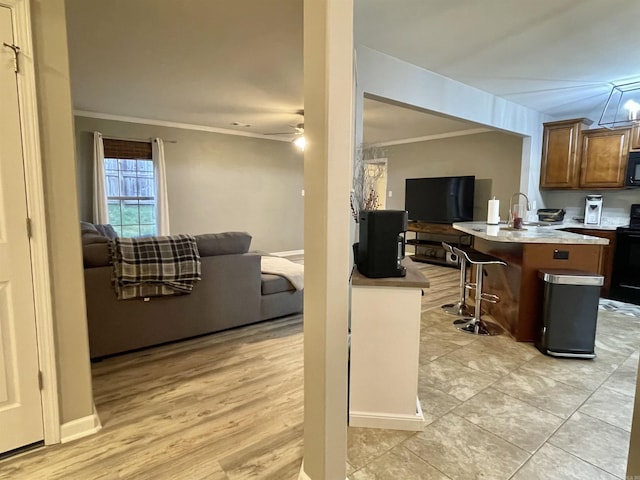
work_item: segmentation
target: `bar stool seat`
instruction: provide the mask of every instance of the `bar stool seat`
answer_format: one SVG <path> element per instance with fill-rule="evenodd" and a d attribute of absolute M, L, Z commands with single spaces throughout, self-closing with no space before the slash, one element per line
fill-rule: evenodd
<path fill-rule="evenodd" d="M 473 249 L 461 249 L 457 247 L 452 247 L 454 253 L 465 259 L 470 265 L 476 265 L 476 281 L 473 287 L 467 285 L 466 288 L 475 288 L 476 292 L 475 297 L 475 310 L 472 317 L 461 319 L 467 322 L 462 325 L 458 326 L 458 330 L 468 333 L 478 335 L 495 335 L 500 333 L 500 327 L 491 322 L 484 321 L 481 317 L 481 302 L 486 301 L 492 303 L 496 303 L 500 300 L 498 296 L 487 292 L 483 292 L 482 286 L 483 282 L 483 273 L 485 265 L 500 265 L 507 266 L 506 262 L 494 256 L 477 251 Z"/>
<path fill-rule="evenodd" d="M 467 261 L 465 256 L 458 255 L 453 251 L 453 247 L 449 244 L 445 242 L 442 242 L 442 246 L 446 252 L 459 258 L 460 264 L 459 298 L 458 303 L 453 303 L 445 304 L 441 307 L 445 313 L 459 317 L 466 317 L 473 314 L 466 304 L 466 293 L 467 285 L 476 285 L 474 284 L 469 284 L 466 279 L 467 269 Z M 467 321 L 461 320 L 455 320 L 454 325 L 463 324 Z M 466 250 L 466 248 L 458 247 L 462 250 Z"/>

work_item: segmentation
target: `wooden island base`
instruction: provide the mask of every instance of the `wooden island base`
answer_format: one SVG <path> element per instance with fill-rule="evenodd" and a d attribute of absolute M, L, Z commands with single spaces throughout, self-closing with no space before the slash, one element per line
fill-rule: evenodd
<path fill-rule="evenodd" d="M 490 241 L 474 236 L 474 249 L 498 257 L 506 262 L 508 266 L 490 265 L 484 267 L 486 275 L 483 281 L 483 290 L 497 295 L 501 298 L 497 304 L 483 303 L 483 308 L 518 341 L 532 342 L 538 339 L 541 323 L 543 296 L 543 282 L 538 275 L 540 269 L 573 269 L 595 273 L 599 273 L 603 252 L 603 246 L 594 244 L 513 243 Z M 566 259 L 553 258 L 566 255 Z"/>

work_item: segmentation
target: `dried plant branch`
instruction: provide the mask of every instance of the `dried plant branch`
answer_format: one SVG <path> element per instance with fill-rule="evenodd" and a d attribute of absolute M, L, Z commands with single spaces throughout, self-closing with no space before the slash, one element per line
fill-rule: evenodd
<path fill-rule="evenodd" d="M 353 218 L 357 223 L 359 220 L 359 212 L 365 210 L 375 210 L 380 206 L 379 197 L 376 188 L 379 179 L 384 175 L 385 171 L 384 166 L 373 163 L 368 163 L 367 160 L 382 158 L 385 156 L 384 150 L 379 147 L 365 147 L 361 146 L 357 149 L 354 161 L 352 191 L 350 201 L 350 205 Z"/>

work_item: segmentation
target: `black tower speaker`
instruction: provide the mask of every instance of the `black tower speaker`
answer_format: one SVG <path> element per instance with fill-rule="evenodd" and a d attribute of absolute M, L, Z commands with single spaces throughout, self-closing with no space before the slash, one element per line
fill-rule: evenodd
<path fill-rule="evenodd" d="M 399 277 L 406 275 L 406 268 L 400 264 L 404 257 L 405 245 L 405 234 L 408 224 L 408 212 L 403 210 L 366 210 L 359 213 L 359 244 L 357 254 L 357 266 L 360 273 L 370 278 Z"/>

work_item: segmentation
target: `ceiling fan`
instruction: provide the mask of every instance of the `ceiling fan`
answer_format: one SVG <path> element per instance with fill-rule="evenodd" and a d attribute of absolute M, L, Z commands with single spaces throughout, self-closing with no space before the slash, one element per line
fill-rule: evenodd
<path fill-rule="evenodd" d="M 295 131 L 281 132 L 268 132 L 263 135 L 304 135 L 304 121 L 295 125 L 288 125 Z M 300 115 L 304 120 L 304 109 L 300 109 L 295 112 L 296 115 Z"/>
<path fill-rule="evenodd" d="M 292 133 L 291 131 L 287 132 L 268 132 L 263 134 L 266 135 L 300 135 L 304 134 L 304 123 L 299 123 L 295 125 L 288 125 L 295 130 Z"/>
<path fill-rule="evenodd" d="M 263 135 L 294 135 L 295 137 L 292 141 L 300 150 L 304 150 L 305 143 L 304 130 L 304 121 L 295 125 L 288 125 L 295 130 L 292 132 L 268 132 Z M 302 116 L 304 116 L 304 110 L 300 110 L 295 113 Z"/>

